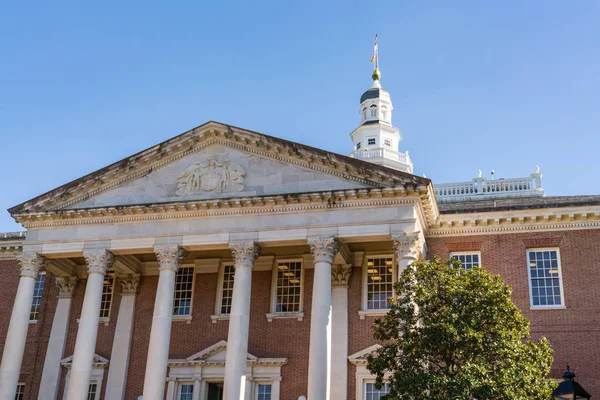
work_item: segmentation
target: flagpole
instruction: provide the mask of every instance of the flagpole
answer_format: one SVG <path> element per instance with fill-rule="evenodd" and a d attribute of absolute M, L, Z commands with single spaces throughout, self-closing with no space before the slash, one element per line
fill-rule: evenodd
<path fill-rule="evenodd" d="M 376 51 L 375 58 L 376 56 L 375 63 L 375 69 L 378 69 L 378 35 L 376 35 Z"/>

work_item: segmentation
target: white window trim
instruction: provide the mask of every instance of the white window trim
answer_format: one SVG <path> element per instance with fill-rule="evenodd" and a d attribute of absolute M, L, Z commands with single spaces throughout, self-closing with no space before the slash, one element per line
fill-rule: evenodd
<path fill-rule="evenodd" d="M 367 140 L 367 146 L 376 146 L 377 144 L 377 138 L 375 137 L 368 137 Z M 368 143 L 371 141 L 369 140 L 374 140 L 374 143 L 372 144 Z"/>
<path fill-rule="evenodd" d="M 551 310 L 566 309 L 565 297 L 563 283 L 562 270 L 560 249 L 557 247 L 542 247 L 540 248 L 528 248 L 526 251 L 526 262 L 528 278 L 529 295 L 530 305 L 530 310 Z M 556 251 L 557 255 L 558 273 L 559 282 L 561 294 L 561 305 L 533 305 L 533 298 L 531 282 L 531 273 L 529 263 L 530 258 L 529 256 L 530 252 L 539 252 L 541 251 Z"/>
<path fill-rule="evenodd" d="M 355 378 L 356 386 L 356 400 L 364 400 L 364 393 L 365 383 L 374 382 L 376 377 L 367 368 L 367 363 L 366 356 L 377 349 L 381 347 L 381 345 L 376 344 L 347 357 L 350 363 L 356 366 Z M 389 373 L 384 374 L 384 380 L 388 381 L 392 374 L 388 372 Z"/>
<path fill-rule="evenodd" d="M 99 323 L 103 323 L 106 326 L 108 326 L 111 318 L 112 309 L 114 300 L 115 292 L 115 287 L 117 279 L 116 278 L 116 274 L 114 270 L 111 270 L 107 271 L 107 275 L 109 274 L 113 274 L 112 278 L 112 280 L 113 278 L 110 304 L 108 310 L 108 316 L 106 317 L 100 317 L 99 319 Z M 103 289 L 104 287 L 104 282 L 103 284 Z"/>
<path fill-rule="evenodd" d="M 265 315 L 269 323 L 276 319 L 297 319 L 298 321 L 302 321 L 304 316 L 304 310 L 303 306 L 304 302 L 304 292 L 305 288 L 304 284 L 305 278 L 305 273 L 306 269 L 303 257 L 293 257 L 291 258 L 283 258 L 281 259 L 275 258 L 272 271 L 271 288 L 271 303 L 270 312 Z M 279 263 L 285 263 L 287 262 L 301 262 L 300 302 L 299 311 L 295 312 L 276 312 L 277 296 L 277 283 L 278 267 Z"/>
<path fill-rule="evenodd" d="M 194 295 L 195 291 L 196 277 L 197 273 L 195 264 L 184 264 L 179 268 L 193 268 L 192 285 L 190 303 L 190 315 L 173 315 L 172 318 L 173 321 L 184 321 L 188 324 L 190 324 L 192 320 L 193 313 Z"/>
<path fill-rule="evenodd" d="M 218 272 L 217 287 L 215 303 L 214 314 L 210 316 L 212 323 L 216 323 L 220 320 L 229 320 L 230 317 L 229 314 L 222 314 L 221 309 L 222 295 L 223 291 L 222 289 L 224 278 L 225 267 L 228 266 L 234 265 L 233 260 L 228 260 L 220 263 Z"/>
<path fill-rule="evenodd" d="M 384 316 L 388 313 L 389 309 L 379 309 L 373 310 L 367 309 L 368 297 L 368 289 L 367 285 L 368 281 L 368 267 L 367 263 L 369 258 L 392 258 L 392 266 L 393 270 L 392 275 L 392 286 L 396 283 L 398 278 L 397 273 L 397 262 L 395 254 L 391 253 L 373 253 L 369 254 L 365 254 L 363 258 L 362 271 L 362 276 L 361 280 L 362 284 L 362 293 L 361 310 L 358 312 L 360 319 L 365 319 L 365 317 L 379 317 Z M 393 296 L 395 296 L 395 290 L 393 290 Z"/>
<path fill-rule="evenodd" d="M 449 258 L 451 259 L 454 257 L 468 255 L 478 255 L 479 259 L 479 267 L 481 267 L 482 263 L 481 251 L 456 251 L 454 252 L 450 252 L 449 254 Z"/>
<path fill-rule="evenodd" d="M 29 320 L 29 324 L 37 324 L 39 319 L 39 316 L 41 308 L 41 304 L 40 303 L 40 308 L 38 311 L 38 319 L 33 320 L 31 319 Z M 46 271 L 40 271 L 37 276 L 42 275 L 46 275 Z M 44 287 L 44 288 L 42 292 L 42 297 L 43 299 L 43 294 L 46 288 L 46 282 L 45 280 Z M 33 304 L 33 297 L 32 299 L 32 306 Z M 37 280 L 36 278 L 36 282 L 37 284 Z M 46 278 L 47 280 L 47 275 Z M 31 312 L 30 313 L 31 315 Z"/>
<path fill-rule="evenodd" d="M 176 397 L 177 400 L 181 399 L 181 394 L 182 386 L 187 385 L 195 386 L 194 385 L 194 381 L 192 380 L 177 380 Z"/>
<path fill-rule="evenodd" d="M 23 397 L 25 393 L 25 382 L 18 382 L 17 387 L 17 389 L 15 393 L 15 398 L 17 393 L 18 393 L 18 389 L 19 387 L 23 387 Z"/>

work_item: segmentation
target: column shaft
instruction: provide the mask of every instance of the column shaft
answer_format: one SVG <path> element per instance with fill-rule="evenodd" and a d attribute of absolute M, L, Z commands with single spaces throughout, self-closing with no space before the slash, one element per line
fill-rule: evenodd
<path fill-rule="evenodd" d="M 143 396 L 144 400 L 157 400 L 162 399 L 164 395 L 171 331 L 173 307 L 175 276 L 180 261 L 185 254 L 179 246 L 172 245 L 156 246 L 155 251 L 160 264 L 159 279 L 155 302 L 145 376 Z"/>
<path fill-rule="evenodd" d="M 56 282 L 59 292 L 59 296 L 55 312 L 49 341 L 46 354 L 38 396 L 38 400 L 56 400 L 61 371 L 61 361 L 64 355 L 64 346 L 65 348 L 73 292 L 77 281 L 77 277 L 63 278 L 57 277 Z"/>
<path fill-rule="evenodd" d="M 308 400 L 329 399 L 328 387 L 329 383 L 331 340 L 331 283 L 333 258 L 337 252 L 337 242 L 334 237 L 311 239 L 309 243 L 315 262 L 314 271 L 310 334 L 308 381 Z"/>
<path fill-rule="evenodd" d="M 230 244 L 235 260 L 235 275 L 229 326 L 225 369 L 224 400 L 243 400 L 245 389 L 245 384 L 247 361 L 251 291 L 252 269 L 255 260 L 258 254 L 259 248 L 254 242 L 236 242 Z"/>
<path fill-rule="evenodd" d="M 194 382 L 193 392 L 193 396 L 192 400 L 199 400 L 201 399 L 200 395 L 201 389 L 201 383 L 199 379 L 196 379 Z"/>
<path fill-rule="evenodd" d="M 14 400 L 19 378 L 22 361 L 27 337 L 27 333 L 29 325 L 29 320 L 35 285 L 39 270 L 45 261 L 37 254 L 23 254 L 17 257 L 21 265 L 20 274 L 20 279 L 10 320 L 1 363 L 0 364 L 0 400 Z"/>
<path fill-rule="evenodd" d="M 67 394 L 67 400 L 79 400 L 87 398 L 94 357 L 98 328 L 102 294 L 105 274 L 113 259 L 112 254 L 105 250 L 84 251 L 84 256 L 88 264 L 88 276 L 80 320 L 77 335 Z"/>
<path fill-rule="evenodd" d="M 348 286 L 337 286 L 332 288 L 332 336 L 336 339 L 331 341 L 331 369 L 330 382 L 335 383 L 330 386 L 330 396 L 331 400 L 347 400 L 348 364 Z"/>
<path fill-rule="evenodd" d="M 134 317 L 134 312 L 138 286 L 140 278 L 138 274 L 123 276 L 119 276 L 118 281 L 122 286 L 122 294 L 116 326 L 115 336 L 112 349 L 106 389 L 106 399 L 122 400 L 125 395 L 125 389 L 129 363 Z"/>

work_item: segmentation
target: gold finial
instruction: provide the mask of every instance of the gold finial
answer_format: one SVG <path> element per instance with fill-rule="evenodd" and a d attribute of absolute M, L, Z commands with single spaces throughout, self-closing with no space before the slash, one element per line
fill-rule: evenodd
<path fill-rule="evenodd" d="M 375 68 L 372 75 L 372 79 L 375 81 L 379 81 L 381 78 L 381 74 L 378 68 Z"/>

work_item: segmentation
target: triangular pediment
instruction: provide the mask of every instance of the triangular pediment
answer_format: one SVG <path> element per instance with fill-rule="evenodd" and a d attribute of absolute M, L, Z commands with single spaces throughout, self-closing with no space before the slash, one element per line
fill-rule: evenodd
<path fill-rule="evenodd" d="M 226 357 L 227 343 L 226 341 L 222 340 L 186 358 L 186 361 L 190 362 L 197 361 L 220 362 L 225 362 Z M 247 361 L 255 361 L 259 358 L 247 352 Z"/>
<path fill-rule="evenodd" d="M 368 347 L 364 349 L 349 356 L 348 359 L 351 363 L 355 365 L 359 365 L 366 364 L 367 362 L 367 356 L 382 347 L 380 344 L 375 344 L 373 345 Z"/>
<path fill-rule="evenodd" d="M 173 138 L 12 208 L 8 211 L 18 220 L 20 215 L 39 212 L 129 205 L 180 202 L 221 198 L 237 198 L 351 189 L 397 187 L 422 188 L 430 186 L 430 180 L 409 174 L 300 144 L 215 122 L 210 122 Z"/>
<path fill-rule="evenodd" d="M 103 367 L 109 364 L 109 360 L 97 354 L 94 354 L 93 359 L 93 366 L 96 367 Z M 73 355 L 70 356 L 65 358 L 61 360 L 61 365 L 67 368 L 70 368 L 72 364 L 73 356 Z"/>

